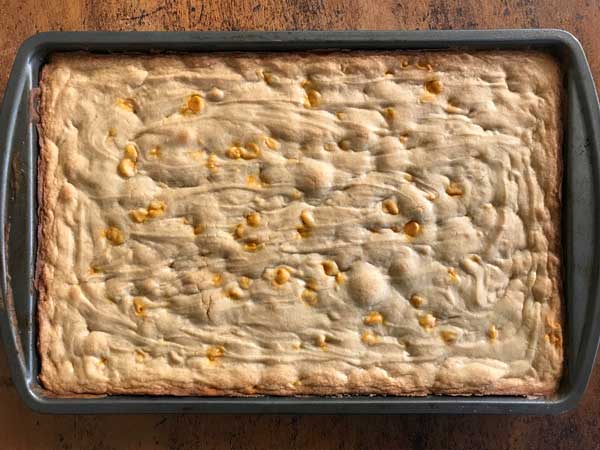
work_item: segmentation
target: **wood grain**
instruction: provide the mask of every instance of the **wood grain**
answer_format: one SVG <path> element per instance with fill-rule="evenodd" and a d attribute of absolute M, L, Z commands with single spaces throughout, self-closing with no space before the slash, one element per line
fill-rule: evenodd
<path fill-rule="evenodd" d="M 558 417 L 440 416 L 375 417 L 359 416 L 163 416 L 45 416 L 32 413 L 20 401 L 10 379 L 4 355 L 0 353 L 0 448 L 15 449 L 195 449 L 280 448 L 303 449 L 331 448 L 458 449 L 470 448 L 519 449 L 600 449 L 600 373 L 596 366 L 590 386 L 577 410 Z M 600 0 L 578 0 L 570 2 L 551 0 L 480 1 L 390 0 L 241 1 L 107 0 L 45 0 L 0 0 L 0 92 L 4 89 L 16 51 L 23 40 L 34 33 L 50 30 L 244 30 L 445 29 L 525 28 L 536 27 L 563 28 L 575 34 L 583 44 L 596 79 L 600 81 L 600 43 L 596 32 L 600 25 Z"/>

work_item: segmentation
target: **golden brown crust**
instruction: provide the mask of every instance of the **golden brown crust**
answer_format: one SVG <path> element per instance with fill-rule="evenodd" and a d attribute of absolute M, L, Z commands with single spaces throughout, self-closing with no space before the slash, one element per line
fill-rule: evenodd
<path fill-rule="evenodd" d="M 306 395 L 365 394 L 400 395 L 549 395 L 557 389 L 563 367 L 560 263 L 561 127 L 560 123 L 561 91 L 559 66 L 550 57 L 536 52 L 434 53 L 359 52 L 323 54 L 228 54 L 168 56 L 122 56 L 56 55 L 43 70 L 40 132 L 38 257 L 36 270 L 42 384 L 56 394 L 255 395 Z M 177 276 L 195 280 L 201 291 L 186 295 L 200 299 L 207 290 L 218 292 L 205 310 L 194 312 L 182 292 L 190 287 L 172 284 L 178 294 L 161 303 L 166 291 L 151 293 L 151 281 L 121 280 L 134 286 L 134 293 L 117 290 L 114 300 L 105 300 L 121 276 L 111 270 L 111 259 L 128 258 L 125 268 L 134 268 L 144 232 L 161 230 L 159 221 L 132 225 L 128 218 L 131 201 L 98 209 L 102 196 L 136 197 L 143 176 L 161 183 L 150 186 L 166 206 L 154 208 L 166 220 L 201 221 L 202 227 L 215 225 L 203 219 L 212 212 L 175 211 L 174 202 L 187 188 L 168 193 L 172 183 L 199 187 L 195 169 L 176 169 L 184 153 L 172 142 L 180 139 L 185 147 L 223 125 L 222 135 L 233 131 L 221 122 L 199 130 L 180 124 L 195 113 L 211 118 L 230 98 L 243 101 L 256 126 L 269 131 L 286 147 L 276 150 L 288 160 L 285 170 L 272 170 L 260 189 L 271 190 L 275 181 L 296 174 L 295 191 L 280 191 L 291 210 L 296 203 L 335 223 L 349 208 L 341 203 L 328 213 L 322 200 L 356 168 L 361 146 L 378 163 L 373 181 L 390 183 L 399 193 L 390 207 L 366 187 L 359 188 L 383 205 L 364 226 L 375 231 L 362 244 L 364 260 L 346 261 L 347 254 L 332 257 L 349 281 L 327 299 L 328 311 L 290 309 L 300 320 L 283 334 L 268 325 L 289 316 L 276 313 L 278 296 L 285 298 L 273 278 L 274 270 L 286 260 L 292 284 L 300 289 L 315 275 L 296 264 L 318 264 L 318 259 L 306 259 L 301 248 L 254 277 L 255 299 L 241 291 L 243 308 L 256 321 L 251 308 L 262 308 L 270 341 L 287 342 L 289 331 L 298 336 L 325 316 L 331 329 L 306 334 L 298 357 L 259 339 L 251 342 L 228 335 L 221 343 L 201 333 L 203 327 L 223 331 L 218 322 L 240 327 L 237 306 L 222 306 L 235 278 L 253 271 L 245 262 L 242 270 L 208 260 L 223 273 L 223 286 L 203 287 L 205 272 L 180 268 Z M 503 177 L 504 196 L 489 203 L 502 214 L 511 231 L 497 228 L 498 238 L 486 249 L 448 225 L 459 212 L 484 232 L 492 215 L 475 208 L 489 181 L 468 179 L 480 175 L 479 160 Z M 232 76 L 276 110 L 285 97 L 301 103 L 278 131 L 267 119 L 254 118 L 270 111 L 252 108 Z M 425 282 L 406 279 L 404 262 L 386 263 L 386 250 L 377 243 L 380 235 L 394 238 L 388 245 L 432 271 Z M 155 338 L 165 332 L 160 325 L 192 318 L 201 335 L 184 344 Z M 421 221 L 420 234 L 439 226 L 437 234 L 412 243 L 392 229 L 388 216 Z M 230 240 L 197 242 L 207 233 L 175 230 L 171 234 L 230 253 L 230 260 L 246 254 Z M 131 140 L 137 146 L 135 174 L 117 176 L 121 148 Z M 231 163 L 225 146 L 213 150 L 219 164 L 211 166 L 209 155 L 204 155 L 208 179 L 220 184 L 219 170 L 227 171 Z M 452 164 L 438 174 L 430 155 L 447 146 L 447 154 L 470 161 L 466 170 Z M 95 186 L 99 178 L 81 169 L 95 164 L 85 152 L 93 144 L 106 153 L 95 152 L 108 186 Z M 410 305 L 410 296 L 415 289 L 431 293 L 423 313 L 431 311 L 431 320 Z M 474 287 L 482 264 L 477 250 L 483 252 L 489 280 L 485 297 Z M 151 146 L 171 151 L 159 172 L 153 172 Z M 112 123 L 119 124 L 125 137 L 117 136 L 118 145 L 107 144 L 94 134 L 110 133 Z M 366 326 L 359 314 L 385 309 L 384 322 Z M 259 158 L 262 169 L 276 167 L 276 156 L 265 146 Z M 323 245 L 330 239 L 318 229 L 300 235 Z M 137 318 L 135 299 L 141 293 L 151 311 Z M 339 146 L 333 153 L 315 150 L 336 135 Z M 86 275 L 85 270 L 101 259 L 106 275 Z M 142 195 L 136 202 L 149 215 L 153 198 Z M 524 237 L 526 251 L 504 240 L 512 235 Z M 504 323 L 498 338 L 487 336 L 493 323 Z M 441 279 L 433 272 L 447 269 L 459 281 Z M 198 91 L 205 102 L 199 107 L 186 103 Z M 434 248 L 434 257 L 414 252 L 428 243 Z M 386 148 L 385 126 L 399 139 Z M 464 318 L 451 316 L 461 301 L 466 304 Z M 118 231 L 97 237 L 99 223 Z M 387 171 L 397 178 L 407 174 L 407 183 L 387 180 Z M 451 242 L 458 239 L 477 252 L 467 252 Z M 229 211 L 211 219 L 229 224 Z M 114 101 L 138 117 L 122 116 Z M 303 143 L 310 158 L 302 155 L 293 147 Z M 167 256 L 175 241 L 158 247 Z M 463 153 L 452 153 L 456 142 L 467 148 Z M 232 139 L 244 140 L 242 124 Z M 306 130 L 296 129 L 294 121 L 305 120 Z M 434 194 L 433 207 L 423 201 L 425 195 Z M 268 207 L 258 211 L 275 222 Z M 311 122 L 313 113 L 324 125 L 318 127 Z M 113 322 L 99 326 L 96 315 Z M 218 90 L 210 90 L 211 70 Z M 379 111 L 385 120 L 375 118 L 368 110 Z M 480 142 L 460 137 L 471 132 Z M 293 200 L 296 191 L 310 200 Z M 314 335 L 322 349 L 306 340 Z M 239 159 L 241 165 L 254 159 L 252 155 Z M 477 239 L 485 241 L 495 225 Z M 403 160 L 409 149 L 412 153 L 410 164 Z M 357 352 L 366 355 L 359 360 L 349 355 Z M 399 363 L 376 359 L 381 354 Z M 263 223 L 269 234 L 279 230 Z M 366 81 L 362 93 L 353 87 Z M 269 253 L 277 255 L 283 247 L 274 247 Z M 329 122 L 338 108 L 338 122 Z M 280 355 L 269 362 L 269 351 Z M 300 89 L 303 76 L 311 81 Z M 335 84 L 341 75 L 348 83 Z M 96 83 L 103 84 L 99 98 Z"/>

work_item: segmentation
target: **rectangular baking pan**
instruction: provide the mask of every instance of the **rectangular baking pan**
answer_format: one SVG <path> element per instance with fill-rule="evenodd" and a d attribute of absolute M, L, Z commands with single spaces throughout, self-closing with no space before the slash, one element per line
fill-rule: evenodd
<path fill-rule="evenodd" d="M 589 67 L 579 42 L 569 33 L 558 30 L 491 30 L 485 31 L 314 32 L 210 32 L 144 33 L 54 32 L 35 35 L 25 42 L 18 51 L 0 111 L 0 230 L 0 290 L 0 328 L 14 383 L 25 403 L 34 410 L 52 413 L 170 413 L 178 412 L 215 413 L 470 413 L 537 414 L 560 413 L 575 406 L 585 391 L 593 366 L 600 335 L 599 265 L 600 261 L 600 107 Z M 37 352 L 36 292 L 33 286 L 35 264 L 37 215 L 36 182 L 38 152 L 35 105 L 40 69 L 51 53 L 68 51 L 117 52 L 300 51 L 323 49 L 373 50 L 500 49 L 537 49 L 551 52 L 562 63 L 566 96 L 564 122 L 563 240 L 564 296 L 567 314 L 566 333 L 566 371 L 558 393 L 552 398 L 503 397 L 497 396 L 471 397 L 431 396 L 421 398 L 374 396 L 225 398 L 129 396 L 112 396 L 81 398 L 56 398 L 42 388 L 38 380 L 39 362 Z"/>

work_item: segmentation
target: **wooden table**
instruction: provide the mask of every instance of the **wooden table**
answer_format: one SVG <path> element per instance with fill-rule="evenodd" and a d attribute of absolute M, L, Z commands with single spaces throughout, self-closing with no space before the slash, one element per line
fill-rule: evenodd
<path fill-rule="evenodd" d="M 461 449 L 465 448 L 522 449 L 583 449 L 600 448 L 600 373 L 597 366 L 584 399 L 575 411 L 556 417 L 438 416 L 377 417 L 359 416 L 346 417 L 254 416 L 47 416 L 32 413 L 22 404 L 12 384 L 4 355 L 0 353 L 0 449 L 185 449 L 208 448 L 228 449 L 247 448 L 307 449 L 328 448 Z M 596 79 L 600 81 L 600 40 L 596 37 L 600 23 L 600 0 L 579 0 L 568 3 L 558 0 L 449 1 L 442 5 L 433 0 L 368 0 L 264 1 L 177 2 L 173 0 L 146 0 L 140 1 L 0 0 L 0 91 L 4 88 L 17 49 L 23 40 L 34 33 L 49 30 L 269 30 L 304 29 L 336 30 L 351 29 L 430 29 L 538 27 L 563 28 L 575 34 L 583 44 Z"/>

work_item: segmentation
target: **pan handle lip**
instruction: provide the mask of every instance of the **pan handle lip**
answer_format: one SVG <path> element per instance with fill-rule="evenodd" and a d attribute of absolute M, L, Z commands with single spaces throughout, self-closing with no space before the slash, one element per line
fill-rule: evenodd
<path fill-rule="evenodd" d="M 10 188 L 11 164 L 13 153 L 13 146 L 18 145 L 14 127 L 24 96 L 29 96 L 27 86 L 30 78 L 28 68 L 31 49 L 23 45 L 18 52 L 8 81 L 0 111 L 0 153 L 1 157 L 0 166 L 0 330 L 9 363 L 12 378 L 21 396 L 25 398 L 29 396 L 29 370 L 24 356 L 25 352 L 17 326 L 18 320 L 15 313 L 11 285 L 10 275 L 8 271 L 8 237 L 9 227 L 7 216 L 10 206 Z"/>
<path fill-rule="evenodd" d="M 556 35 L 567 48 L 573 59 L 573 82 L 580 101 L 585 122 L 586 136 L 589 141 L 590 155 L 596 171 L 593 184 L 595 199 L 600 197 L 600 177 L 597 173 L 600 169 L 600 103 L 590 67 L 580 42 L 571 33 L 561 31 Z M 591 318 L 586 321 L 582 332 L 574 368 L 577 372 L 569 396 L 579 399 L 587 389 L 600 343 L 600 227 L 600 208 L 596 207 L 594 214 L 595 229 L 592 242 L 594 246 L 593 277 L 594 281 L 589 291 L 588 314 Z"/>

